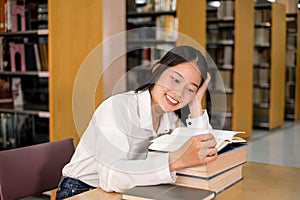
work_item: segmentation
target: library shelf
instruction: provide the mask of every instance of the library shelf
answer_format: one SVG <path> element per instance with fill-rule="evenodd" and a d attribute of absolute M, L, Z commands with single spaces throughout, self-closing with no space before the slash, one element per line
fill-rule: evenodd
<path fill-rule="evenodd" d="M 284 106 L 285 76 L 285 56 L 279 56 L 286 54 L 286 32 L 281 30 L 286 27 L 286 21 L 285 6 L 277 2 L 261 6 L 255 6 L 255 45 L 254 50 L 255 54 L 254 59 L 254 74 L 253 121 L 254 128 L 264 128 L 273 129 L 281 126 L 284 122 Z"/>
<path fill-rule="evenodd" d="M 23 36 L 38 35 L 48 35 L 48 29 L 38 29 L 36 30 L 29 30 L 23 31 L 7 32 L 0 32 L 0 37 L 4 36 L 6 37 L 13 36 L 11 37 L 19 36 Z"/>
<path fill-rule="evenodd" d="M 219 73 L 224 84 L 225 98 L 226 99 L 225 108 L 222 106 L 209 104 L 212 108 L 208 107 L 209 113 L 211 113 L 212 127 L 221 128 L 232 130 L 242 130 L 246 132 L 246 134 L 240 136 L 247 138 L 251 136 L 252 128 L 252 102 L 253 80 L 253 75 L 245 76 L 245 74 L 251 74 L 253 70 L 253 48 L 254 12 L 254 3 L 250 0 L 245 1 L 220 1 L 220 6 L 217 8 L 210 6 L 210 1 L 207 1 L 206 35 L 207 35 L 206 47 L 209 54 L 215 62 L 218 70 L 213 69 L 211 73 Z M 208 97 L 214 96 L 215 100 L 212 99 L 207 101 L 214 101 L 220 104 L 223 104 L 217 100 L 221 96 L 216 91 L 222 84 L 216 79 L 216 83 L 212 81 L 212 89 Z M 210 111 L 215 108 L 214 114 Z"/>
<path fill-rule="evenodd" d="M 297 52 L 300 47 L 299 41 L 300 34 L 298 26 L 299 26 L 300 22 L 299 12 L 291 14 L 286 14 L 286 69 L 285 92 L 285 111 L 284 115 L 286 120 L 300 120 L 300 110 L 299 93 L 300 85 L 299 81 L 300 75 L 300 64 L 299 60 L 300 56 Z"/>
<path fill-rule="evenodd" d="M 2 15 L 1 22 L 5 19 L 7 23 L 1 27 L 0 34 L 0 46 L 2 55 L 0 61 L 0 84 L 1 88 L 0 101 L 0 149 L 15 148 L 49 141 L 49 121 L 50 115 L 48 101 L 49 95 L 48 80 L 50 76 L 48 69 L 48 21 L 46 20 L 48 15 L 48 0 L 21 0 L 19 1 L 7 1 L 7 6 L 18 11 L 17 19 L 13 13 L 5 12 L 1 6 L 0 11 Z"/>
<path fill-rule="evenodd" d="M 168 34 L 168 30 L 177 31 L 177 17 L 176 6 L 174 5 L 175 1 L 152 1 L 142 6 L 136 5 L 134 1 L 127 1 L 126 26 L 126 30 L 132 30 L 127 32 L 127 42 L 126 40 L 127 48 L 127 90 L 135 89 L 146 81 L 148 76 L 151 72 L 151 64 L 155 63 L 166 51 L 176 45 L 176 34 Z"/>

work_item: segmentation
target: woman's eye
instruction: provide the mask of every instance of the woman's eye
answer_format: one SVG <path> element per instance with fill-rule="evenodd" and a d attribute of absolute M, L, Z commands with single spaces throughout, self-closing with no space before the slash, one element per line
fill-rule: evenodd
<path fill-rule="evenodd" d="M 195 90 L 191 88 L 187 88 L 188 92 L 193 93 L 195 93 Z"/>
<path fill-rule="evenodd" d="M 171 76 L 171 79 L 176 83 L 180 83 L 180 80 L 176 78 L 173 76 Z"/>

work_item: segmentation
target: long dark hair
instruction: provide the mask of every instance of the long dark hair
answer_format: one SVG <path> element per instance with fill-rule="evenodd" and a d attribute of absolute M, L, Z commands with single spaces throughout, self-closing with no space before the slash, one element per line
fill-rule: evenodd
<path fill-rule="evenodd" d="M 200 86 L 201 87 L 207 77 L 208 65 L 206 60 L 202 53 L 198 50 L 193 47 L 189 46 L 176 46 L 167 52 L 158 62 L 152 66 L 156 68 L 152 72 L 145 84 L 141 86 L 135 90 L 136 92 L 148 90 L 150 91 L 154 86 L 156 82 L 164 71 L 170 67 L 172 67 L 185 62 L 194 62 L 198 68 L 201 74 L 202 80 Z M 189 112 L 188 106 L 186 106 L 179 110 L 174 111 L 181 119 L 185 124 L 185 119 L 186 119 Z"/>

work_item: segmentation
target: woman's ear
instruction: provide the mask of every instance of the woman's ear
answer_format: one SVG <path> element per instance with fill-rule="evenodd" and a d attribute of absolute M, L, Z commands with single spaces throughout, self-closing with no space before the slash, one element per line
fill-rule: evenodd
<path fill-rule="evenodd" d="M 158 62 L 154 64 L 152 68 L 152 74 L 160 65 L 160 63 Z"/>

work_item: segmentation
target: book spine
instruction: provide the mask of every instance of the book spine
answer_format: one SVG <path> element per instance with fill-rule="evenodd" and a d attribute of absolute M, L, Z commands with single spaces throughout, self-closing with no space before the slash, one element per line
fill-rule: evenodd
<path fill-rule="evenodd" d="M 15 77 L 13 77 L 12 80 L 12 87 L 13 99 L 13 103 L 15 108 L 22 107 L 23 107 L 23 94 L 22 89 L 21 78 Z"/>

